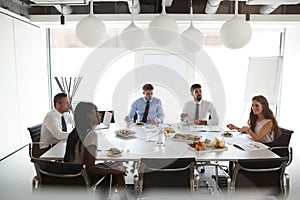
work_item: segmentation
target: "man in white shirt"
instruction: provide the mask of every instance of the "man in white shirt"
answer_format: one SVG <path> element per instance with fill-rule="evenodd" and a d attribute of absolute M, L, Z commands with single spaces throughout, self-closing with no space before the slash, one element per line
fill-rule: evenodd
<path fill-rule="evenodd" d="M 194 98 L 194 100 L 193 101 L 189 101 L 185 103 L 181 114 L 180 117 L 182 121 L 186 121 L 193 122 L 198 125 L 218 125 L 219 121 L 219 119 L 216 111 L 212 103 L 208 101 L 202 99 L 202 94 L 201 85 L 199 84 L 193 84 L 190 89 L 191 93 L 191 94 Z"/>
<path fill-rule="evenodd" d="M 70 107 L 70 103 L 69 99 L 65 93 L 58 93 L 54 98 L 54 107 L 56 107 L 45 116 L 41 130 L 40 142 L 44 142 L 50 144 L 55 144 L 59 142 L 60 140 L 64 140 L 67 139 L 69 134 L 72 130 L 67 130 L 68 124 L 70 124 L 74 127 L 74 122 L 72 117 L 70 113 L 69 114 Z M 49 146 L 46 144 L 41 143 L 40 146 L 41 149 L 46 148 Z"/>

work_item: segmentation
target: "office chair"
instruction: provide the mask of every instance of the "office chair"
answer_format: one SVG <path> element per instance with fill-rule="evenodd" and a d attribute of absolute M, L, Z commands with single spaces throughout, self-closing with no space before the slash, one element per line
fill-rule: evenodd
<path fill-rule="evenodd" d="M 52 144 L 49 144 L 48 147 L 42 149 L 41 150 L 39 146 L 40 142 L 40 136 L 41 132 L 42 124 L 40 124 L 30 127 L 27 128 L 27 129 L 29 132 L 31 137 L 32 143 L 32 149 L 31 153 L 34 157 L 38 158 L 39 157 L 44 153 L 49 150 L 52 146 Z"/>
<path fill-rule="evenodd" d="M 250 188 L 254 188 L 267 195 L 282 196 L 287 196 L 289 188 L 289 178 L 288 174 L 285 174 L 285 169 L 287 165 L 288 158 L 284 157 L 283 158 L 261 159 L 239 160 L 235 163 L 235 167 L 233 172 L 232 181 L 230 184 L 231 189 L 236 190 L 239 188 L 244 188 L 248 189 Z"/>
<path fill-rule="evenodd" d="M 40 136 L 42 124 L 40 124 L 30 127 L 28 127 L 27 129 L 29 132 L 33 143 L 34 142 L 39 142 L 40 140 Z"/>
<path fill-rule="evenodd" d="M 29 146 L 29 151 L 31 160 L 34 164 L 37 174 L 33 179 L 33 188 L 36 189 L 47 186 L 62 186 L 60 185 L 67 186 L 84 186 L 88 189 L 94 191 L 97 187 L 104 179 L 106 177 L 103 177 L 94 184 L 92 186 L 86 169 L 84 164 L 72 163 L 64 162 L 60 161 L 37 158 L 33 157 L 31 153 L 31 143 Z"/>
<path fill-rule="evenodd" d="M 289 159 L 287 166 L 292 162 L 293 156 L 293 152 L 292 147 L 289 147 L 291 137 L 294 132 L 294 131 L 282 128 L 280 128 L 281 134 L 275 141 L 268 143 L 265 145 L 269 146 L 272 151 L 281 157 L 288 157 Z"/>
<path fill-rule="evenodd" d="M 152 158 L 141 158 L 140 165 L 138 171 L 138 175 L 135 175 L 134 180 L 134 189 L 136 195 L 141 195 L 143 191 L 147 188 L 160 188 L 164 187 L 171 188 L 189 188 L 190 191 L 193 191 L 199 187 L 199 176 L 195 169 L 195 158 L 162 159 Z"/>

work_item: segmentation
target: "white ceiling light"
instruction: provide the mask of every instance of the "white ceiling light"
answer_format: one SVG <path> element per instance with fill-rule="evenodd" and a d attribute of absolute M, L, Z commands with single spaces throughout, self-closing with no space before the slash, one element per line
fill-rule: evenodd
<path fill-rule="evenodd" d="M 203 44 L 203 34 L 198 29 L 194 28 L 192 19 L 193 13 L 192 0 L 190 1 L 191 6 L 190 10 L 191 18 L 191 22 L 189 28 L 182 33 L 180 37 L 180 42 L 182 47 L 186 52 L 191 53 L 196 53 L 202 48 Z"/>
<path fill-rule="evenodd" d="M 135 49 L 142 46 L 144 42 L 144 31 L 135 25 L 133 17 L 134 17 L 134 0 L 132 0 L 132 18 L 131 23 L 128 27 L 124 29 L 121 35 L 121 40 L 125 48 L 129 49 L 130 50 Z"/>
<path fill-rule="evenodd" d="M 166 14 L 165 7 L 165 0 L 162 0 L 162 13 L 154 18 L 152 20 L 149 25 L 148 32 L 151 39 L 157 44 L 163 46 L 165 46 L 169 44 L 175 40 L 178 36 L 178 26 L 175 20 Z"/>
<path fill-rule="evenodd" d="M 232 49 L 236 49 L 244 47 L 250 40 L 252 35 L 252 30 L 250 24 L 241 17 L 238 16 L 238 1 L 236 0 L 235 3 L 235 16 L 231 19 L 224 23 L 220 31 L 220 38 L 223 44 L 227 47 Z"/>
<path fill-rule="evenodd" d="M 105 26 L 102 21 L 95 16 L 94 17 L 93 10 L 93 0 L 91 0 L 90 3 L 90 13 L 88 17 L 86 17 L 79 21 L 76 28 L 76 33 L 77 37 L 81 43 L 88 47 L 95 47 L 103 43 L 106 38 L 106 30 Z"/>

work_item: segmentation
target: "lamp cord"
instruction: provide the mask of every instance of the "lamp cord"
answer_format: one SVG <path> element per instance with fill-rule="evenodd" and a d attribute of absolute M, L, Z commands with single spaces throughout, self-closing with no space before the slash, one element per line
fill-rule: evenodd
<path fill-rule="evenodd" d="M 166 14 L 165 4 L 165 0 L 162 0 L 162 14 Z"/>
<path fill-rule="evenodd" d="M 238 15 L 238 0 L 235 0 L 235 15 Z"/>
<path fill-rule="evenodd" d="M 193 5 L 192 0 L 190 0 L 190 19 L 191 27 L 193 24 Z"/>
<path fill-rule="evenodd" d="M 131 15 L 132 13 L 131 20 L 133 24 L 134 22 L 134 0 L 132 0 L 132 11 Z"/>
<path fill-rule="evenodd" d="M 93 15 L 94 14 L 93 9 L 93 0 L 90 0 L 90 15 Z"/>

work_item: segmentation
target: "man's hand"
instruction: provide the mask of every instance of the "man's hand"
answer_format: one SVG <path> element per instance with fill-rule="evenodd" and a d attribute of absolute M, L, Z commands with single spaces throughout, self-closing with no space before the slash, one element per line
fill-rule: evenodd
<path fill-rule="evenodd" d="M 130 122 L 131 120 L 129 116 L 126 116 L 124 120 L 127 122 Z"/>
<path fill-rule="evenodd" d="M 184 113 L 183 113 L 179 116 L 182 118 L 184 118 L 188 116 L 188 114 Z"/>
<path fill-rule="evenodd" d="M 158 123 L 155 119 L 151 118 L 150 121 L 151 124 L 157 124 Z"/>

